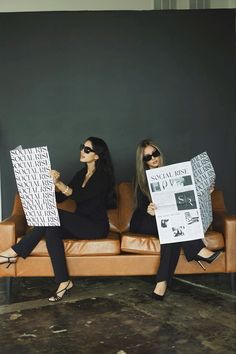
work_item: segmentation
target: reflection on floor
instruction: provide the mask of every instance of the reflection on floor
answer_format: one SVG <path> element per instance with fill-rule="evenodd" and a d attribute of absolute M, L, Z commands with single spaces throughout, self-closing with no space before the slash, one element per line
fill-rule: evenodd
<path fill-rule="evenodd" d="M 72 354 L 88 353 L 95 354 L 130 354 L 134 353 L 147 354 L 196 354 L 204 353 L 211 354 L 235 354 L 236 350 L 235 332 L 236 328 L 236 301 L 235 274 L 206 274 L 190 276 L 176 276 L 163 302 L 158 302 L 151 298 L 155 281 L 154 277 L 109 277 L 73 278 L 74 284 L 72 295 L 61 302 L 54 304 L 49 303 L 47 299 L 56 287 L 52 278 L 14 278 L 12 284 L 10 298 L 8 292 L 9 282 L 5 278 L 0 279 L 0 315 L 1 322 L 0 343 L 1 353 L 8 354 L 32 354 L 36 353 L 59 354 L 65 353 Z"/>

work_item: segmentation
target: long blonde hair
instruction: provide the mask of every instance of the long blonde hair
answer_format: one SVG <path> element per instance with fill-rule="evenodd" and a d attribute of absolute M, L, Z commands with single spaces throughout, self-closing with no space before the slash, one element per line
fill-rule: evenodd
<path fill-rule="evenodd" d="M 160 153 L 160 162 L 159 167 L 163 166 L 164 164 L 164 158 L 162 153 L 160 149 L 157 144 L 155 144 L 152 140 L 148 139 L 143 139 L 138 145 L 136 151 L 136 174 L 134 182 L 134 189 L 135 205 L 138 206 L 138 187 L 139 187 L 142 193 L 147 196 L 150 202 L 151 202 L 151 198 L 149 190 L 147 180 L 146 173 L 145 171 L 149 168 L 147 164 L 143 159 L 144 154 L 144 150 L 147 146 L 151 146 L 158 150 Z"/>

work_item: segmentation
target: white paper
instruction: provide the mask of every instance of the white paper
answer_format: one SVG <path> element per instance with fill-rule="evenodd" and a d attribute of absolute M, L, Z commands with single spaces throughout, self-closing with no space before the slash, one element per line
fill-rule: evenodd
<path fill-rule="evenodd" d="M 189 161 L 148 170 L 146 172 L 152 201 L 156 204 L 157 208 L 155 214 L 160 242 L 161 244 L 168 243 L 181 242 L 204 238 L 204 233 L 209 226 L 212 220 L 212 214 L 210 192 L 210 187 L 214 184 L 215 174 L 207 153 L 202 153 Z"/>
<path fill-rule="evenodd" d="M 31 226 L 60 226 L 60 222 L 56 204 L 55 189 L 52 179 L 49 174 L 51 167 L 48 150 L 46 146 L 24 149 L 20 146 L 10 152 L 12 162 L 18 190 L 28 225 Z"/>
<path fill-rule="evenodd" d="M 192 159 L 191 160 L 196 188 L 197 193 L 199 201 L 200 209 L 203 225 L 204 233 L 207 230 L 211 223 L 213 218 L 212 215 L 212 206 L 210 192 L 211 187 L 214 186 L 216 175 L 213 167 L 209 157 L 207 153 L 203 152 Z"/>

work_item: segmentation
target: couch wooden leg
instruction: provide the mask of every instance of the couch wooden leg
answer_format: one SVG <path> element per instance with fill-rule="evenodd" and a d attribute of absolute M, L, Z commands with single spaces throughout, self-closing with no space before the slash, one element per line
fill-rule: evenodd
<path fill-rule="evenodd" d="M 230 273 L 230 281 L 231 289 L 232 293 L 236 291 L 236 273 Z"/>
<path fill-rule="evenodd" d="M 7 277 L 6 280 L 5 288 L 6 294 L 6 299 L 9 304 L 11 301 L 11 293 L 12 287 L 13 277 Z"/>

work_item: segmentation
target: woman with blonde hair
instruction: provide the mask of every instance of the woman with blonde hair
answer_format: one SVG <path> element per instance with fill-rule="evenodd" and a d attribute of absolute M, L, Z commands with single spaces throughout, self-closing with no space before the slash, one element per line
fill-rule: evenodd
<path fill-rule="evenodd" d="M 159 146 L 149 139 L 145 139 L 138 144 L 136 152 L 136 173 L 134 185 L 135 209 L 132 216 L 130 224 L 130 231 L 136 233 L 154 235 L 158 236 L 158 231 L 155 216 L 156 205 L 152 202 L 149 190 L 146 174 L 146 170 L 160 167 L 164 165 L 164 159 L 163 154 Z M 181 248 L 183 248 L 186 257 L 188 261 L 196 260 L 202 267 L 201 260 L 209 263 L 213 262 L 219 255 L 221 250 L 214 252 L 206 248 L 201 238 L 193 241 L 180 242 L 161 245 L 161 254 L 160 263 L 156 277 L 156 284 L 153 296 L 156 300 L 163 300 L 166 290 L 172 279 L 179 257 Z"/>

